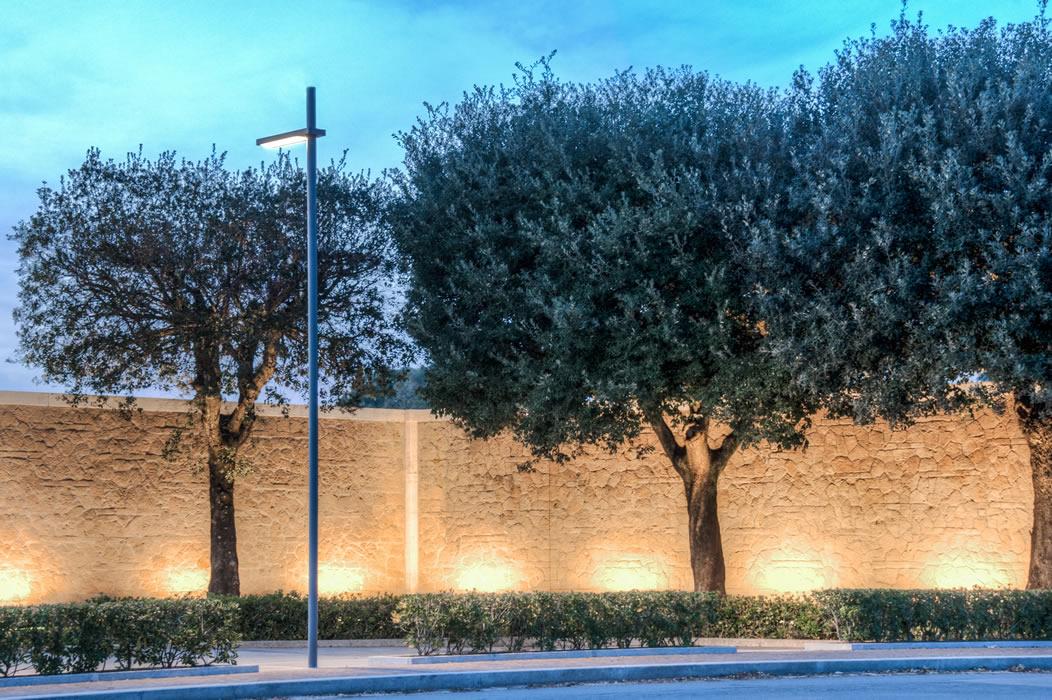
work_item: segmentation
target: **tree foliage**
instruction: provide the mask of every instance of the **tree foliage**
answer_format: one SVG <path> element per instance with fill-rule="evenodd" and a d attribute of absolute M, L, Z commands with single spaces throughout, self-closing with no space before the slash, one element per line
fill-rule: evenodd
<path fill-rule="evenodd" d="M 539 455 L 563 460 L 585 444 L 621 445 L 662 413 L 690 421 L 706 416 L 727 423 L 744 445 L 765 438 L 793 444 L 807 412 L 788 391 L 783 371 L 762 351 L 763 331 L 745 301 L 745 276 L 734 260 L 745 250 L 750 222 L 760 217 L 778 218 L 776 190 L 784 186 L 781 124 L 776 117 L 777 96 L 751 86 L 739 86 L 688 70 L 623 73 L 592 86 L 561 83 L 544 62 L 523 72 L 512 88 L 477 88 L 454 107 L 436 106 L 410 131 L 399 135 L 407 155 L 392 229 L 409 264 L 408 328 L 430 358 L 424 397 L 480 438 L 510 430 Z"/>
<path fill-rule="evenodd" d="M 305 181 L 302 171 L 285 155 L 266 168 L 230 172 L 218 154 L 194 164 L 165 152 L 154 162 L 132 153 L 123 163 L 103 160 L 98 150 L 91 150 L 82 166 L 63 179 L 57 189 L 42 187 L 38 212 L 14 229 L 19 248 L 20 305 L 15 313 L 23 362 L 43 369 L 43 379 L 68 387 L 72 394 L 137 394 L 148 389 L 254 398 L 260 389 L 276 403 L 306 390 L 306 300 Z M 392 273 L 389 240 L 378 222 L 387 195 L 381 183 L 345 171 L 342 161 L 319 171 L 319 299 L 320 357 L 326 397 L 354 401 L 361 393 L 390 384 L 404 350 L 384 313 L 386 283 Z"/>
<path fill-rule="evenodd" d="M 771 228 L 753 242 L 764 314 L 796 376 L 814 389 L 831 412 L 866 422 L 878 417 L 904 423 L 919 415 L 961 408 L 975 399 L 992 400 L 1003 392 L 1048 392 L 1052 263 L 1049 245 L 1052 163 L 1052 84 L 1049 80 L 1052 45 L 1044 20 L 999 29 L 991 19 L 974 29 L 932 35 L 922 23 L 899 19 L 890 36 L 850 42 L 820 74 L 817 88 L 802 78 L 796 88 L 798 182 L 793 189 L 796 224 L 790 229 Z M 980 376 L 992 385 L 967 385 L 961 381 Z"/>

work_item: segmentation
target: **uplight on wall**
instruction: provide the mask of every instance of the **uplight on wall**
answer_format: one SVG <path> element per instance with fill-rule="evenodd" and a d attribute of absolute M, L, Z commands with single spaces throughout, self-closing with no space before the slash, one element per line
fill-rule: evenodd
<path fill-rule="evenodd" d="M 778 593 L 794 593 L 811 591 L 829 587 L 826 582 L 827 578 L 824 569 L 820 563 L 804 561 L 805 562 L 785 562 L 772 566 L 757 577 L 757 586 L 767 591 Z"/>
<path fill-rule="evenodd" d="M 319 566 L 318 581 L 318 589 L 320 594 L 330 596 L 360 592 L 364 589 L 365 575 L 361 568 L 351 566 L 334 564 L 324 564 Z"/>
<path fill-rule="evenodd" d="M 20 603 L 25 601 L 31 596 L 31 587 L 28 575 L 19 569 L 5 567 L 0 569 L 0 604 Z"/>
<path fill-rule="evenodd" d="M 764 593 L 796 593 L 836 587 L 839 583 L 838 576 L 839 557 L 827 547 L 801 538 L 790 538 L 759 553 L 747 568 L 747 578 L 751 579 L 751 588 Z"/>
<path fill-rule="evenodd" d="M 512 568 L 504 564 L 492 563 L 477 563 L 459 568 L 455 584 L 455 588 L 462 591 L 498 592 L 510 590 L 515 587 L 517 577 Z"/>
<path fill-rule="evenodd" d="M 179 567 L 169 571 L 165 583 L 165 587 L 168 593 L 176 595 L 199 594 L 203 595 L 207 591 L 209 576 L 208 571 L 195 567 Z"/>
<path fill-rule="evenodd" d="M 987 588 L 1020 587 L 1025 584 L 1025 577 L 1022 582 L 1012 576 L 1014 570 L 1010 571 L 1005 565 L 984 560 L 977 554 L 964 552 L 945 559 L 929 562 L 920 578 L 920 585 L 924 587 L 943 588 L 969 588 L 978 587 Z"/>
<path fill-rule="evenodd" d="M 608 561 L 597 568 L 592 578 L 592 588 L 603 591 L 654 590 L 660 590 L 668 588 L 668 579 L 657 560 L 640 556 L 633 556 Z"/>

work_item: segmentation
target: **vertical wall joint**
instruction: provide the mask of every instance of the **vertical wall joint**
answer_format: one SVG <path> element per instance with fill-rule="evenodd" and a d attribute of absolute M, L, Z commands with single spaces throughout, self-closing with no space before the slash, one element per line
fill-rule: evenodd
<path fill-rule="evenodd" d="M 407 412 L 404 431 L 405 516 L 405 586 L 408 593 L 418 592 L 419 578 L 419 462 L 418 420 L 409 417 Z"/>

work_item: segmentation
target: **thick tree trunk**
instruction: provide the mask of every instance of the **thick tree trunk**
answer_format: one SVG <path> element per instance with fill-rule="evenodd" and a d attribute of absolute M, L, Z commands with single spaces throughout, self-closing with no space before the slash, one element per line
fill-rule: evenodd
<path fill-rule="evenodd" d="M 725 592 L 725 566 L 718 515 L 717 490 L 719 477 L 729 458 L 737 448 L 737 440 L 733 434 L 724 437 L 717 448 L 711 448 L 709 432 L 710 421 L 699 417 L 696 423 L 688 428 L 683 436 L 677 437 L 662 416 L 652 415 L 650 422 L 674 468 L 683 481 L 687 503 L 690 557 L 695 591 Z"/>
<path fill-rule="evenodd" d="M 210 454 L 208 462 L 209 475 L 210 519 L 210 557 L 211 571 L 208 591 L 213 594 L 240 595 L 239 569 L 236 538 L 233 476 L 230 472 L 230 466 L 221 462 L 217 455 Z"/>
<path fill-rule="evenodd" d="M 1030 459 L 1034 492 L 1033 521 L 1031 540 L 1031 553 L 1027 585 L 1027 589 L 1052 589 L 1052 404 L 1031 401 L 1028 397 L 1016 395 L 1016 409 L 1020 419 L 1020 426 L 1030 448 Z"/>
<path fill-rule="evenodd" d="M 688 449 L 688 462 L 691 478 L 684 478 L 688 511 L 690 555 L 695 590 L 725 592 L 725 568 L 717 504 L 717 488 L 718 476 L 707 453 L 703 459 L 689 460 L 690 450 Z M 702 446 L 704 452 L 709 453 L 707 446 Z"/>
<path fill-rule="evenodd" d="M 209 479 L 210 524 L 210 572 L 209 593 L 240 596 L 239 567 L 235 521 L 234 490 L 235 474 L 239 467 L 238 452 L 250 436 L 256 419 L 254 406 L 261 392 L 274 373 L 277 364 L 279 335 L 275 331 L 262 340 L 248 341 L 234 353 L 238 363 L 238 400 L 232 412 L 222 415 L 222 393 L 223 381 L 218 343 L 202 341 L 195 350 L 196 377 L 193 383 L 200 412 L 202 437 L 207 448 Z M 257 352 L 261 352 L 260 363 L 256 365 Z"/>

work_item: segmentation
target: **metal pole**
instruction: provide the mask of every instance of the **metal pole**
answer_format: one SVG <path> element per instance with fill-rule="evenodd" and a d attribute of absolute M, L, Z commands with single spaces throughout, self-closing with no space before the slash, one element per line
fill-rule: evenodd
<path fill-rule="evenodd" d="M 307 237 L 308 259 L 308 342 L 309 364 L 309 531 L 308 553 L 309 559 L 308 604 L 308 668 L 317 668 L 318 602 L 318 387 L 318 290 L 317 267 L 317 172 L 316 136 L 309 135 L 306 142 L 307 154 Z M 308 135 L 316 128 L 315 105 L 315 87 L 308 87 L 306 94 L 306 112 Z"/>

